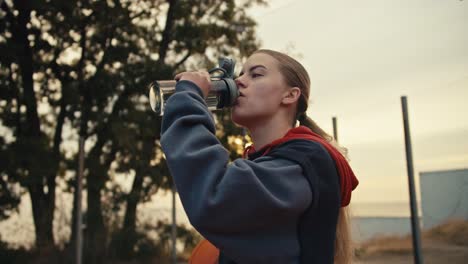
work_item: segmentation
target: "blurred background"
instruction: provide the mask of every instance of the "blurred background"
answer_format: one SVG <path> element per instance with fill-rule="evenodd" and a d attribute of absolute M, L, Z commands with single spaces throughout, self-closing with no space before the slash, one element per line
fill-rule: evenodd
<path fill-rule="evenodd" d="M 332 135 L 332 117 L 337 119 L 338 142 L 348 149 L 352 167 L 361 182 L 352 198 L 353 226 L 357 261 L 363 263 L 408 263 L 413 261 L 412 253 L 409 196 L 400 96 L 407 96 L 412 139 L 416 188 L 424 258 L 427 263 L 462 263 L 468 256 L 468 120 L 465 116 L 468 111 L 468 2 L 458 0 L 393 0 L 320 1 L 292 0 L 255 1 L 121 0 L 40 0 L 36 1 L 0 0 L 0 263 L 73 263 L 76 237 L 77 204 L 81 200 L 83 231 L 83 263 L 172 263 L 172 182 L 159 145 L 160 119 L 148 108 L 147 87 L 151 81 L 170 79 L 179 71 L 214 67 L 220 55 L 237 59 L 237 72 L 250 53 L 261 47 L 289 53 L 306 67 L 312 79 L 311 98 L 308 115 Z M 250 138 L 230 122 L 229 111 L 215 112 L 218 137 L 230 151 L 232 160 L 239 157 Z M 200 238 L 190 225 L 178 200 L 176 200 L 177 226 L 176 261 L 183 263 Z M 83 176 L 79 182 L 79 143 L 81 137 L 84 143 Z M 83 184 L 82 198 L 78 195 L 79 183 Z"/>

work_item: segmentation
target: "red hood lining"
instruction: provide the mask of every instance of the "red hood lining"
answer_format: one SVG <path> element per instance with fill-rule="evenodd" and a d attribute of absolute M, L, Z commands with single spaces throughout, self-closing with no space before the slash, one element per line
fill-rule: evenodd
<path fill-rule="evenodd" d="M 247 147 L 244 152 L 244 158 L 246 158 L 250 155 L 256 152 L 263 152 L 261 156 L 267 155 L 271 149 L 285 142 L 296 139 L 305 139 L 320 143 L 328 152 L 335 162 L 340 179 L 341 199 L 342 197 L 341 206 L 346 206 L 350 203 L 352 191 L 356 188 L 359 182 L 345 157 L 332 145 L 326 140 L 319 135 L 310 130 L 308 127 L 300 126 L 291 129 L 281 138 L 273 141 L 269 144 L 263 147 L 258 151 L 256 151 L 253 145 Z"/>

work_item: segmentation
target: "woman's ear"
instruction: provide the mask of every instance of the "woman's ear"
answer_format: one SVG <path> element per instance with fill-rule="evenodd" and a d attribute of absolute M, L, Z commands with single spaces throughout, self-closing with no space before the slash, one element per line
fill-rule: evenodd
<path fill-rule="evenodd" d="M 288 89 L 285 93 L 282 100 L 282 103 L 288 105 L 297 102 L 301 94 L 301 92 L 300 88 L 296 87 L 291 87 L 293 88 Z"/>

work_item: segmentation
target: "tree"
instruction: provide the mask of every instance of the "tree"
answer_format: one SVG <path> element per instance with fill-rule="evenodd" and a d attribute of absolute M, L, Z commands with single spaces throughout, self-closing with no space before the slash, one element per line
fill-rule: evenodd
<path fill-rule="evenodd" d="M 0 94 L 0 116 L 3 126 L 13 135 L 11 140 L 2 135 L 2 153 L 7 153 L 8 161 L 1 164 L 3 193 L 3 182 L 18 183 L 26 188 L 32 202 L 37 249 L 54 247 L 53 224 L 57 180 L 71 180 L 76 167 L 76 148 L 78 135 L 86 139 L 87 148 L 85 166 L 87 201 L 87 225 L 85 247 L 89 262 L 99 262 L 99 256 L 105 256 L 108 234 L 103 206 L 103 198 L 115 199 L 104 204 L 127 205 L 122 230 L 135 231 L 136 206 L 157 190 L 171 185 L 167 171 L 162 164 L 158 144 L 160 120 L 149 111 L 146 86 L 151 80 L 172 78 L 174 72 L 187 68 L 212 66 L 219 55 L 243 56 L 256 48 L 255 23 L 246 13 L 247 8 L 265 1 L 190 1 L 186 0 L 106 1 L 76 0 L 71 1 L 49 0 L 27 1 L 14 0 L 1 2 L 0 41 L 1 52 L 0 79 L 3 88 Z M 128 195 L 105 184 L 112 180 L 112 172 L 134 172 L 133 187 Z M 242 55 L 236 48 L 242 42 Z M 238 32 L 238 25 L 244 27 L 244 32 Z M 71 136 L 64 139 L 64 132 Z"/>
<path fill-rule="evenodd" d="M 38 31 L 32 27 L 31 20 L 32 7 L 30 2 L 22 1 L 13 1 L 10 5 L 4 0 L 1 5 L 2 13 L 1 29 L 2 35 L 1 45 L 2 49 L 2 81 L 6 83 L 7 92 L 1 94 L 4 107 L 1 112 L 3 124 L 10 129 L 15 139 L 6 146 L 9 159 L 2 169 L 9 178 L 19 182 L 27 188 L 32 202 L 37 247 L 47 247 L 53 244 L 52 224 L 55 194 L 55 178 L 59 165 L 58 161 L 60 138 L 62 126 L 60 116 L 57 121 L 56 130 L 51 130 L 50 124 L 45 120 L 39 112 L 37 99 L 42 99 L 45 94 L 52 92 L 48 89 L 37 92 L 34 88 L 33 74 L 43 67 L 43 59 L 37 56 L 49 48 L 42 45 L 46 42 L 38 40 Z M 34 63 L 35 60 L 41 63 Z"/>

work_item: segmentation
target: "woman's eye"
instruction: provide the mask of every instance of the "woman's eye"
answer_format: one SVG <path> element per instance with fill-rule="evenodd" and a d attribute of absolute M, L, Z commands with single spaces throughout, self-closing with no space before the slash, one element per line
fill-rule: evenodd
<path fill-rule="evenodd" d="M 261 74 L 256 73 L 252 73 L 252 78 L 256 78 L 262 76 Z"/>

